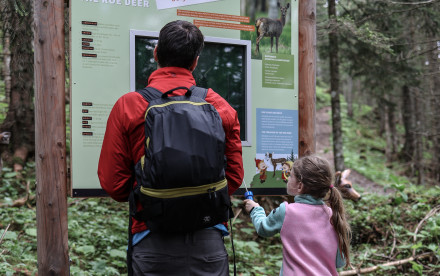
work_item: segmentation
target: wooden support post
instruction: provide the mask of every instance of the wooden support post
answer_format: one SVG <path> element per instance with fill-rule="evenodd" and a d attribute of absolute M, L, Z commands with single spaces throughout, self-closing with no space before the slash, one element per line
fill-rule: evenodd
<path fill-rule="evenodd" d="M 299 59 L 299 118 L 299 156 L 303 156 L 315 153 L 316 149 L 315 118 L 316 110 L 315 100 L 316 102 L 316 0 L 299 0 Z"/>
<path fill-rule="evenodd" d="M 43 1 L 34 1 L 34 12 L 35 34 L 34 40 L 35 50 L 34 56 L 35 68 L 35 132 L 36 150 L 35 154 L 37 183 L 36 187 L 37 205 L 37 239 L 38 275 L 69 275 L 67 210 L 66 175 L 66 132 L 65 109 L 65 79 L 64 2 L 55 0 L 45 0 Z"/>

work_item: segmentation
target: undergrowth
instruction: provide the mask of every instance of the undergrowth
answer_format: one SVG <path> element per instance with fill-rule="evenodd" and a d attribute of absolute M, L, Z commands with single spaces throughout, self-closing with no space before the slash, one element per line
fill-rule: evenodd
<path fill-rule="evenodd" d="M 353 268 L 361 269 L 375 266 L 379 266 L 377 270 L 366 275 L 437 275 L 440 270 L 440 214 L 431 211 L 440 208 L 440 188 L 436 186 L 418 186 L 397 173 L 398 164 L 387 164 L 383 152 L 385 143 L 372 126 L 370 118 L 372 111 L 366 107 L 358 107 L 356 116 L 352 120 L 343 113 L 344 153 L 346 166 L 355 169 L 392 192 L 381 195 L 356 187 L 362 194 L 362 200 L 356 203 L 345 201 L 348 215 L 353 232 L 351 251 Z M 108 198 L 68 198 L 68 238 L 71 275 L 126 275 L 127 271 L 125 266 L 128 220 L 128 204 L 116 202 Z M 0 275 L 37 275 L 37 240 L 35 186 L 35 163 L 28 163 L 22 172 L 17 173 L 6 167 L 2 170 L 0 192 L 4 196 L 0 200 Z M 279 234 L 271 238 L 260 238 L 255 232 L 248 215 L 242 211 L 242 197 L 237 196 L 232 199 L 235 212 L 238 215 L 233 224 L 233 241 L 235 253 L 237 275 L 279 275 L 282 259 L 282 248 Z M 290 197 L 256 197 L 256 199 L 268 212 Z M 226 236 L 225 241 L 230 258 L 230 273 L 234 268 L 233 262 L 232 239 Z M 317 103 L 325 105 L 326 99 L 319 95 L 325 95 L 324 89 L 318 89 Z M 403 264 L 387 266 L 388 262 L 406 260 Z M 424 258 L 407 261 L 410 257 L 426 254 Z"/>

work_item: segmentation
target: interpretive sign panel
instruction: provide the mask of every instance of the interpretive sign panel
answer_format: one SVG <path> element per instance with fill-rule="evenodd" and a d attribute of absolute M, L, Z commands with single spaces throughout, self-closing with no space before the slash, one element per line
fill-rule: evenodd
<path fill-rule="evenodd" d="M 149 75 L 157 68 L 152 55 L 160 28 L 172 20 L 187 20 L 198 26 L 204 34 L 206 45 L 200 57 L 197 69 L 193 74 L 199 86 L 211 87 L 229 102 L 239 113 L 245 172 L 245 180 L 255 194 L 285 194 L 285 180 L 288 175 L 286 168 L 298 155 L 298 1 L 280 1 L 282 5 L 273 7 L 278 14 L 276 19 L 266 19 L 265 24 L 273 24 L 280 32 L 279 39 L 273 38 L 274 44 L 271 48 L 271 37 L 264 36 L 264 30 L 249 5 L 236 0 L 95 0 L 76 0 L 70 2 L 71 10 L 71 170 L 72 196 L 104 196 L 105 192 L 101 189 L 97 175 L 97 167 L 107 119 L 113 105 L 121 95 L 146 86 Z M 242 195 L 244 186 L 236 192 Z M 269 17 L 267 12 L 261 16 Z"/>

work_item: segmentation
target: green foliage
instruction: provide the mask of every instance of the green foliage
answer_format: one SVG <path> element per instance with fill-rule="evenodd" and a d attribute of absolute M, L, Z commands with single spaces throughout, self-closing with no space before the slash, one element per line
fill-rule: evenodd
<path fill-rule="evenodd" d="M 316 91 L 316 110 L 318 110 L 326 106 L 329 106 L 331 101 L 331 96 L 326 87 L 322 86 L 318 83 L 317 82 Z"/>
<path fill-rule="evenodd" d="M 403 172 L 399 169 L 401 165 L 396 162 L 387 162 L 385 156 L 386 143 L 375 127 L 375 112 L 371 107 L 358 105 L 353 106 L 356 111 L 354 118 L 349 118 L 346 111 L 348 107 L 341 97 L 344 154 L 346 167 L 354 169 L 383 187 L 383 191 L 378 194 L 365 188 L 358 187 L 353 182 L 354 187 L 363 194 L 361 201 L 356 203 L 349 201 L 344 201 L 352 230 L 352 261 L 354 266 L 369 267 L 392 261 L 411 257 L 413 252 L 417 254 L 433 252 L 431 259 L 411 262 L 397 268 L 393 266 L 382 266 L 373 275 L 431 275 L 440 269 L 440 256 L 439 252 L 440 236 L 439 228 L 440 212 L 435 213 L 420 225 L 420 228 L 416 235 L 416 229 L 425 216 L 435 207 L 439 208 L 440 186 L 420 186 L 412 184 L 410 180 L 403 176 Z M 317 91 L 317 102 L 328 102 L 323 88 L 319 87 Z"/>
<path fill-rule="evenodd" d="M 355 266 L 367 267 L 409 257 L 414 249 L 416 254 L 432 252 L 432 258 L 412 262 L 398 267 L 382 266 L 374 275 L 429 275 L 439 270 L 440 214 L 436 214 L 426 219 L 415 235 L 415 229 L 430 210 L 439 204 L 440 187 L 427 187 L 414 185 L 403 178 L 396 175 L 391 171 L 382 172 L 383 186 L 394 191 L 390 194 L 379 195 L 362 190 L 363 198 L 359 203 L 345 201 L 347 212 L 353 232 L 352 247 L 352 261 Z M 68 221 L 69 255 L 71 262 L 70 271 L 71 275 L 125 275 L 127 271 L 125 262 L 127 241 L 128 211 L 127 204 L 116 202 L 108 198 L 81 199 L 69 198 Z M 30 200 L 28 205 L 17 207 L 11 207 L 12 203 L 26 194 L 26 182 L 30 183 L 30 199 L 35 195 L 35 165 L 29 162 L 22 173 L 16 173 L 8 168 L 3 168 L 0 191 L 4 196 L 0 203 L 0 235 L 10 225 L 0 245 L 0 275 L 33 275 L 37 274 L 36 223 L 35 200 Z M 279 235 L 269 238 L 260 238 L 255 232 L 248 215 L 242 212 L 233 224 L 233 238 L 236 257 L 236 267 L 239 275 L 278 275 L 282 261 L 282 247 Z M 375 168 L 380 171 L 385 171 L 384 158 L 365 152 L 365 158 L 370 161 L 361 164 L 366 172 L 380 176 L 379 172 L 374 172 Z M 381 141 L 370 142 L 362 137 L 357 137 L 358 146 L 348 146 L 344 153 L 349 156 L 360 153 L 350 152 L 366 146 L 381 146 Z M 230 271 L 233 271 L 233 261 L 232 242 L 230 237 L 226 237 L 225 242 L 230 260 Z M 233 197 L 233 204 L 236 214 L 241 207 L 242 197 Z M 272 205 L 278 206 L 281 201 L 274 198 L 263 201 L 257 198 L 261 205 L 270 201 Z M 345 117 L 344 125 L 360 127 L 356 124 L 350 125 Z M 368 136 L 365 126 L 359 130 Z M 346 132 L 357 132 L 347 127 Z M 361 116 L 368 116 L 369 112 L 365 111 Z M 356 163 L 351 163 L 352 167 L 358 169 Z M 265 206 L 266 210 L 270 210 L 271 206 Z M 401 201 L 396 199 L 402 197 Z"/>
<path fill-rule="evenodd" d="M 384 154 L 385 154 L 386 142 L 378 131 L 373 120 L 374 112 L 371 107 L 363 105 L 363 106 L 354 105 L 354 109 L 359 110 L 355 119 L 350 119 L 346 112 L 342 112 L 342 124 L 344 151 L 344 159 L 346 167 L 350 168 L 354 168 L 360 173 L 377 183 L 388 188 L 396 188 L 391 185 L 409 185 L 409 180 L 405 177 L 399 176 L 399 163 L 387 163 Z M 341 104 L 342 110 L 347 110 L 347 106 L 341 97 Z"/>
<path fill-rule="evenodd" d="M 128 217 L 128 210 L 126 204 L 117 203 L 108 198 L 102 198 L 96 199 L 91 199 L 77 200 L 73 199 L 69 200 L 73 205 L 68 210 L 69 220 L 68 224 L 69 232 L 69 239 L 70 257 L 72 260 L 71 271 L 98 271 L 102 274 L 93 274 L 95 275 L 117 275 L 125 271 L 126 243 L 127 239 Z M 73 273 L 71 275 L 80 275 Z"/>
<path fill-rule="evenodd" d="M 367 45 L 371 48 L 377 50 L 375 51 L 384 52 L 390 54 L 394 54 L 394 53 L 391 47 L 392 46 L 391 39 L 384 34 L 377 30 L 368 22 L 366 22 L 361 25 L 353 20 L 350 15 L 345 15 L 337 18 L 337 23 L 341 33 L 341 35 L 349 37 L 355 37 L 358 41 L 363 43 Z"/>
<path fill-rule="evenodd" d="M 384 152 L 385 142 L 370 124 L 373 110 L 364 106 L 357 106 L 355 117 L 351 119 L 343 112 L 344 152 L 347 166 L 362 173 L 381 185 L 386 193 L 377 194 L 365 188 L 355 187 L 362 195 L 362 200 L 356 203 L 344 201 L 352 230 L 352 238 L 351 259 L 354 266 L 364 268 L 410 257 L 412 254 L 431 253 L 431 257 L 405 264 L 398 267 L 382 265 L 375 275 L 430 275 L 440 269 L 440 213 L 425 217 L 435 206 L 439 206 L 440 186 L 417 186 L 398 174 L 398 165 L 385 163 Z M 70 275 L 123 275 L 127 273 L 125 261 L 126 257 L 128 216 L 128 208 L 126 203 L 118 203 L 108 198 L 77 199 L 69 197 L 68 220 L 69 256 L 71 260 Z M 27 163 L 24 172 L 17 173 L 6 167 L 2 171 L 0 193 L 4 196 L 0 201 L 0 234 L 10 225 L 0 245 L 0 275 L 36 275 L 37 267 L 35 193 L 35 163 Z M 278 275 L 282 262 L 282 246 L 279 234 L 270 238 L 261 238 L 256 234 L 248 215 L 242 211 L 233 224 L 233 237 L 237 271 L 239 275 Z M 260 198 L 255 198 L 267 211 L 279 205 L 282 200 L 275 198 Z M 14 201 L 25 196 L 27 182 L 30 187 L 28 204 L 18 207 L 11 207 Z M 225 241 L 230 261 L 230 271 L 233 271 L 232 239 L 226 236 Z M 324 88 L 318 87 L 317 102 L 325 104 L 328 100 Z M 242 197 L 233 197 L 233 208 L 237 214 L 242 206 Z M 342 103 L 343 111 L 347 106 Z"/>
<path fill-rule="evenodd" d="M 30 198 L 34 198 L 35 183 L 34 164 L 30 163 L 26 165 L 24 172 L 18 173 L 14 172 L 9 168 L 3 168 L 1 179 L 0 193 L 4 196 L 0 203 L 0 237 L 4 235 L 3 239 L 0 245 L 0 275 L 31 275 L 37 273 L 36 244 L 36 221 L 35 202 Z M 26 186 L 29 182 L 29 198 L 30 208 L 25 205 L 23 208 L 11 207 L 15 200 L 26 195 Z"/>

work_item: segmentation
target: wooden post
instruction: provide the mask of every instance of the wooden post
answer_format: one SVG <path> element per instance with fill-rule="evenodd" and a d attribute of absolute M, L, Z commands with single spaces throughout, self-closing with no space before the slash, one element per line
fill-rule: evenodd
<path fill-rule="evenodd" d="M 299 140 L 299 156 L 303 156 L 315 153 L 316 149 L 315 118 L 316 109 L 315 105 L 316 97 L 316 0 L 299 0 L 299 59 Z"/>
<path fill-rule="evenodd" d="M 69 275 L 67 210 L 66 175 L 66 132 L 65 109 L 65 78 L 64 13 L 64 2 L 55 0 L 45 0 L 43 1 L 34 1 L 34 13 L 35 35 L 34 39 L 35 51 L 34 55 L 35 69 L 35 132 L 36 150 L 35 154 L 37 183 L 36 187 L 37 205 L 37 239 L 38 275 Z"/>

